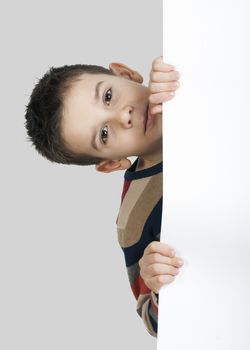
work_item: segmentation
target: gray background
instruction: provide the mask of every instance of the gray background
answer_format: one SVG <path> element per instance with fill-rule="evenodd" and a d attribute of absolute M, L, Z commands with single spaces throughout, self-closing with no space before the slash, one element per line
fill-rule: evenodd
<path fill-rule="evenodd" d="M 27 140 L 24 125 L 24 111 L 34 84 L 50 66 L 80 63 L 99 64 L 107 67 L 111 61 L 123 62 L 143 74 L 146 86 L 153 59 L 162 54 L 162 1 L 103 1 L 72 1 L 65 3 L 57 1 L 43 1 L 1 2 L 0 16 L 1 54 L 1 184 L 0 299 L 0 346 L 1 350 L 14 349 L 84 349 L 95 349 L 106 346 L 112 349 L 154 349 L 157 341 L 149 335 L 136 312 L 136 302 L 129 285 L 123 254 L 118 244 L 115 223 L 119 208 L 123 181 L 123 172 L 110 174 L 97 173 L 93 166 L 85 167 L 53 164 L 39 156 Z"/>

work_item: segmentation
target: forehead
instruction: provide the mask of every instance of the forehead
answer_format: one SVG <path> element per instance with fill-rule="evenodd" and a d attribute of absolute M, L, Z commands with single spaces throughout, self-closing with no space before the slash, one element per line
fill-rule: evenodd
<path fill-rule="evenodd" d="M 111 80 L 109 79 L 113 77 L 112 76 L 103 74 L 90 74 L 84 73 L 76 78 L 72 80 L 72 81 L 69 88 L 66 92 L 64 98 L 64 104 L 65 106 L 70 104 L 71 100 L 76 100 L 76 99 L 79 95 L 83 95 L 83 94 L 89 97 L 91 96 L 94 97 L 95 88 L 97 83 L 97 82 L 102 81 Z"/>
<path fill-rule="evenodd" d="M 103 74 L 88 74 L 84 73 L 72 81 L 69 87 L 65 93 L 63 99 L 63 119 L 65 120 L 71 117 L 76 116 L 80 113 L 82 113 L 83 106 L 94 105 L 97 85 L 101 81 L 105 81 L 110 80 L 111 76 Z"/>
<path fill-rule="evenodd" d="M 93 128 L 94 118 L 97 106 L 96 93 L 99 81 L 108 81 L 115 78 L 114 76 L 105 74 L 88 74 L 84 73 L 73 80 L 68 89 L 65 93 L 63 99 L 63 109 L 61 125 L 62 135 L 63 139 L 71 150 L 76 152 L 82 145 L 80 140 L 78 146 L 79 135 L 86 139 L 89 138 L 89 135 Z"/>

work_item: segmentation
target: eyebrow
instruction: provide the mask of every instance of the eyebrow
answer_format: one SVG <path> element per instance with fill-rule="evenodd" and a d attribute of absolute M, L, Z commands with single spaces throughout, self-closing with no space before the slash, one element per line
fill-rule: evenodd
<path fill-rule="evenodd" d="M 98 151 L 98 149 L 95 142 L 95 132 L 92 137 L 91 144 L 92 148 L 93 148 Z"/>
<path fill-rule="evenodd" d="M 101 81 L 97 83 L 95 89 L 95 95 L 94 98 L 96 102 L 100 97 L 100 87 L 103 82 L 104 84 L 104 81 Z"/>
<path fill-rule="evenodd" d="M 99 81 L 96 85 L 95 89 L 95 93 L 94 100 L 97 101 L 100 99 L 100 87 L 103 82 L 104 84 L 104 81 Z M 93 148 L 98 151 L 97 144 L 96 146 L 95 139 L 95 135 L 96 137 L 95 132 L 92 137 L 91 144 L 92 148 Z"/>

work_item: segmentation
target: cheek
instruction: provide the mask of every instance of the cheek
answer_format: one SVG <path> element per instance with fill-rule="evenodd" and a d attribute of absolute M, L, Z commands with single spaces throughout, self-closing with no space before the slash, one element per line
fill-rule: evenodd
<path fill-rule="evenodd" d="M 133 147 L 133 148 L 137 145 L 142 143 L 143 139 L 143 138 L 140 134 L 132 133 L 130 134 L 125 132 L 124 134 L 119 137 L 118 142 L 118 143 L 123 145 L 124 147 L 128 148 Z"/>

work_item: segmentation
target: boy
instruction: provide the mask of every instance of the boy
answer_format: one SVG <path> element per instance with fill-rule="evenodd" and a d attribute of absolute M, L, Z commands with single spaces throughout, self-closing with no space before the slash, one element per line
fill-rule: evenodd
<path fill-rule="evenodd" d="M 117 218 L 118 239 L 124 253 L 130 284 L 137 301 L 137 312 L 143 320 L 147 330 L 153 336 L 157 337 L 158 293 L 162 285 L 171 283 L 184 262 L 177 258 L 169 245 L 159 242 L 160 237 L 162 206 L 162 103 L 171 99 L 179 85 L 179 73 L 175 71 L 174 67 L 163 62 L 162 57 L 158 57 L 152 64 L 149 87 L 142 86 L 143 78 L 139 73 L 121 63 L 111 63 L 108 69 L 99 66 L 87 65 L 66 66 L 50 69 L 34 88 L 25 114 L 27 132 L 37 151 L 51 161 L 65 164 L 86 165 L 95 165 L 96 170 L 107 173 L 118 170 L 125 170 L 124 183 L 119 214 Z M 133 165 L 126 157 L 138 156 Z"/>

